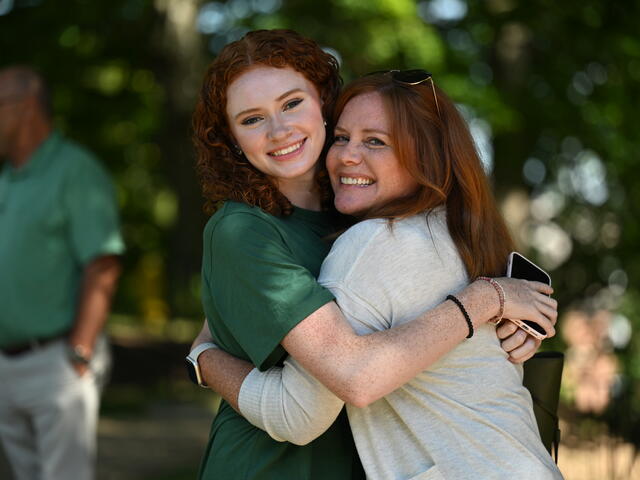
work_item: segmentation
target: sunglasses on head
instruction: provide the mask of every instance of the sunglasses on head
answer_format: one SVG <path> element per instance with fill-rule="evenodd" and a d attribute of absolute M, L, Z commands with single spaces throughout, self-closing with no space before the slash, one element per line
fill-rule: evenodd
<path fill-rule="evenodd" d="M 393 81 L 405 85 L 413 86 L 421 84 L 427 81 L 430 81 L 438 114 L 440 116 L 439 106 L 434 84 L 431 73 L 421 69 L 411 69 L 409 70 L 396 70 L 376 71 L 368 73 L 366 76 L 379 74 L 390 75 Z"/>

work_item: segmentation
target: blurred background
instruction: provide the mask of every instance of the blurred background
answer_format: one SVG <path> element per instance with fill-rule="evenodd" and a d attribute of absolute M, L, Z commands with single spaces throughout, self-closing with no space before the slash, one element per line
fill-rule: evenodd
<path fill-rule="evenodd" d="M 206 222 L 190 144 L 190 117 L 204 69 L 225 44 L 256 28 L 291 28 L 313 38 L 339 59 L 345 81 L 373 70 L 393 68 L 425 68 L 463 109 L 520 250 L 550 272 L 560 307 L 559 334 L 543 348 L 565 350 L 566 359 L 562 390 L 560 466 L 567 479 L 640 479 L 640 337 L 632 334 L 640 325 L 640 214 L 639 138 L 637 112 L 640 101 L 640 1 L 552 0 L 423 0 L 234 0 L 210 2 L 193 0 L 0 0 L 0 67 L 16 63 L 33 64 L 52 85 L 56 126 L 97 154 L 115 179 L 127 247 L 125 268 L 108 328 L 113 340 L 116 365 L 105 394 L 100 428 L 99 479 L 187 479 L 195 476 L 217 400 L 211 392 L 194 388 L 184 377 L 183 358 L 203 319 L 199 298 L 202 227 Z"/>

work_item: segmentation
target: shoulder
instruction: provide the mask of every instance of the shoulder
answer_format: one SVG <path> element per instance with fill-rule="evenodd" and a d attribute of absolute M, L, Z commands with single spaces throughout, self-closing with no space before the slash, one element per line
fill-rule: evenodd
<path fill-rule="evenodd" d="M 359 222 L 352 226 L 339 236 L 333 245 L 332 249 L 337 251 L 355 247 L 359 249 L 365 249 L 375 245 L 378 237 L 385 237 L 388 235 L 389 223 L 386 219 L 370 219 Z"/>
<path fill-rule="evenodd" d="M 262 232 L 276 232 L 275 218 L 257 207 L 253 207 L 239 202 L 226 201 L 222 206 L 209 220 L 205 228 L 205 236 L 214 236 L 218 238 L 225 238 L 230 237 L 236 240 L 241 241 L 244 235 L 252 235 Z"/>
<path fill-rule="evenodd" d="M 370 219 L 358 223 L 346 230 L 334 243 L 329 254 L 323 263 L 320 276 L 323 282 L 332 283 L 340 278 L 343 282 L 360 269 L 365 268 L 373 261 L 380 260 L 379 253 L 388 249 L 386 246 L 390 238 L 391 231 L 389 222 L 385 219 Z"/>
<path fill-rule="evenodd" d="M 63 162 L 68 165 L 74 167 L 96 168 L 101 169 L 102 167 L 96 156 L 85 147 L 72 140 L 61 135 L 60 134 L 58 148 L 55 154 L 60 158 L 55 161 Z"/>
<path fill-rule="evenodd" d="M 337 239 L 323 265 L 323 278 L 345 278 L 356 275 L 363 271 L 373 272 L 391 269 L 400 270 L 413 267 L 418 264 L 432 268 L 434 263 L 442 263 L 442 255 L 448 256 L 453 255 L 457 257 L 455 247 L 448 233 L 444 212 L 435 210 L 429 213 L 426 212 L 391 223 L 384 219 L 374 219 L 361 222 L 350 228 Z"/>
<path fill-rule="evenodd" d="M 217 258 L 225 257 L 237 259 L 241 255 L 247 256 L 251 251 L 260 256 L 265 255 L 267 250 L 284 248 L 285 241 L 277 224 L 276 218 L 257 207 L 253 207 L 237 202 L 227 201 L 208 221 L 203 233 L 203 240 L 205 251 L 214 251 Z"/>
<path fill-rule="evenodd" d="M 55 151 L 55 161 L 51 163 L 51 167 L 56 169 L 61 172 L 66 179 L 67 187 L 72 189 L 87 187 L 94 188 L 98 186 L 103 186 L 106 188 L 112 188 L 111 176 L 105 167 L 91 151 L 79 144 L 67 138 L 61 136 L 58 147 Z"/>
<path fill-rule="evenodd" d="M 432 236 L 433 232 L 429 227 L 434 222 L 428 221 L 426 213 L 398 220 L 392 223 L 385 219 L 373 219 L 362 221 L 345 231 L 335 242 L 332 250 L 340 251 L 346 249 L 357 250 L 359 256 L 395 247 L 401 247 L 415 245 L 417 240 L 422 241 Z M 436 229 L 440 230 L 439 224 Z"/>

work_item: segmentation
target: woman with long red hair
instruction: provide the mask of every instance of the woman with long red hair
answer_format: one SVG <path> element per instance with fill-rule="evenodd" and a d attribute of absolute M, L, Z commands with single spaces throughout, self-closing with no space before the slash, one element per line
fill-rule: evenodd
<path fill-rule="evenodd" d="M 216 417 L 201 471 L 201 478 L 254 479 L 360 478 L 361 472 L 341 405 L 334 410 L 327 424 L 316 428 L 314 419 L 296 419 L 299 425 L 309 425 L 309 438 L 280 443 L 237 412 L 240 389 L 248 374 L 281 365 L 289 353 L 288 370 L 307 380 L 311 389 L 329 393 L 325 385 L 345 402 L 363 406 L 394 391 L 463 341 L 472 329 L 479 330 L 503 310 L 508 317 L 535 320 L 552 335 L 556 314 L 556 303 L 546 296 L 552 289 L 541 284 L 507 279 L 500 281 L 508 296 L 502 307 L 493 286 L 484 280 L 456 284 L 456 297 L 465 307 L 465 312 L 443 297 L 431 305 L 416 309 L 412 320 L 396 328 L 364 335 L 355 333 L 334 301 L 336 295 L 314 281 L 329 246 L 325 239 L 335 228 L 336 215 L 332 216 L 326 170 L 319 160 L 326 142 L 325 118 L 329 120 L 340 83 L 335 60 L 311 41 L 291 31 L 256 31 L 226 47 L 208 70 L 194 117 L 194 134 L 198 155 L 198 168 L 209 205 L 217 207 L 204 232 L 203 302 L 208 321 L 202 336 L 212 335 L 219 346 L 239 359 L 235 359 L 211 345 L 195 347 L 192 359 L 202 378 L 225 398 Z M 532 354 L 530 343 L 512 352 Z M 495 345 L 500 346 L 493 326 L 488 326 Z M 501 350 L 504 363 L 508 354 Z M 501 272 L 485 270 L 495 276 Z"/>

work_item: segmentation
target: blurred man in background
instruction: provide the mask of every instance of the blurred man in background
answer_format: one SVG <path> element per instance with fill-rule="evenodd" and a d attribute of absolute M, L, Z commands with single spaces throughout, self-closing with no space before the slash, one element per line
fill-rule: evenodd
<path fill-rule="evenodd" d="M 100 388 L 109 362 L 107 345 L 101 334 L 120 271 L 118 259 L 124 248 L 120 232 L 112 185 L 108 176 L 90 153 L 66 139 L 52 127 L 49 97 L 43 79 L 28 67 L 11 67 L 0 70 L 0 185 L 0 439 L 16 480 L 85 480 L 94 477 L 96 430 Z"/>

